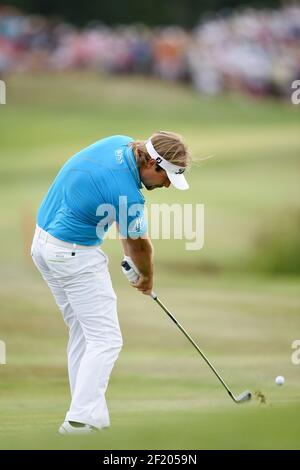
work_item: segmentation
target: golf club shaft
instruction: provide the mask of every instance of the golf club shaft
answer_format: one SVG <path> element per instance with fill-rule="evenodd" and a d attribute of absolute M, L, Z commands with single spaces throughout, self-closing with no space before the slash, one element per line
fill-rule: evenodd
<path fill-rule="evenodd" d="M 164 311 L 172 320 L 178 327 L 194 347 L 205 361 L 207 364 L 211 369 L 222 384 L 230 396 L 235 402 L 236 400 L 234 396 L 227 385 L 219 374 L 214 367 L 210 362 L 204 353 L 203 353 L 195 342 L 182 326 L 160 300 L 157 295 L 153 292 L 152 291 L 151 296 L 155 301 Z"/>

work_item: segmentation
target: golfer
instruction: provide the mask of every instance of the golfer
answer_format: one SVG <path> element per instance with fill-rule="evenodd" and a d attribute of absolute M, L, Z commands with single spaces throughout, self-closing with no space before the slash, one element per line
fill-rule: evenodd
<path fill-rule="evenodd" d="M 71 402 L 64 421 L 58 430 L 62 434 L 80 434 L 89 433 L 111 426 L 105 395 L 112 369 L 122 347 L 122 337 L 118 320 L 115 293 L 113 289 L 108 268 L 108 257 L 100 248 L 106 231 L 115 222 L 118 228 L 123 246 L 125 258 L 139 278 L 134 287 L 143 293 L 149 295 L 153 285 L 153 248 L 147 232 L 147 224 L 144 213 L 144 198 L 140 189 L 168 188 L 171 184 L 182 190 L 189 189 L 183 173 L 189 164 L 190 158 L 186 147 L 179 135 L 169 132 L 157 132 L 145 141 L 134 141 L 131 137 L 117 135 L 100 140 L 76 154 L 65 163 L 50 187 L 39 208 L 31 253 L 34 262 L 50 289 L 69 329 L 69 338 L 67 350 Z"/>

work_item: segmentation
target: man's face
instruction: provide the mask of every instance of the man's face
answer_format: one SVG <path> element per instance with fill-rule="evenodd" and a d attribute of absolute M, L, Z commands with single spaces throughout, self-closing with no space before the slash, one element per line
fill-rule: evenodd
<path fill-rule="evenodd" d="M 141 180 L 144 185 L 148 190 L 152 190 L 158 188 L 164 187 L 168 188 L 171 184 L 168 178 L 166 171 L 160 168 L 158 170 L 155 160 L 150 160 L 144 168 L 140 168 L 140 174 Z"/>

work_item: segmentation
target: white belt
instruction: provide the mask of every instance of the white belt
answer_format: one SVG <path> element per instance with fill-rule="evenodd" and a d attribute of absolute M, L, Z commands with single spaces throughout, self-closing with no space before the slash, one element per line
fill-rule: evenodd
<path fill-rule="evenodd" d="M 99 245 L 88 245 L 90 246 L 83 245 L 79 245 L 75 243 L 72 243 L 66 242 L 55 237 L 50 234 L 38 226 L 36 226 L 35 235 L 35 236 L 37 240 L 39 239 L 45 241 L 43 242 L 48 242 L 55 245 L 65 247 L 71 249 L 76 249 L 80 250 L 89 249 L 95 249 L 99 248 Z"/>

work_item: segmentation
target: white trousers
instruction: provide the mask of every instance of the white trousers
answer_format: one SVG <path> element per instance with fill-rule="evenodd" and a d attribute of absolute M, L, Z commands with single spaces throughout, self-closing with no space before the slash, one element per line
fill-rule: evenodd
<path fill-rule="evenodd" d="M 105 253 L 98 247 L 86 247 L 74 245 L 58 240 L 37 226 L 32 244 L 31 253 L 34 262 L 50 289 L 69 329 L 69 340 L 67 349 L 69 378 L 71 393 L 71 404 L 65 419 L 91 425 L 100 429 L 110 425 L 110 419 L 105 397 L 109 379 L 112 369 L 122 347 L 122 338 L 116 308 L 116 296 L 113 289 L 108 268 L 108 259 Z"/>

